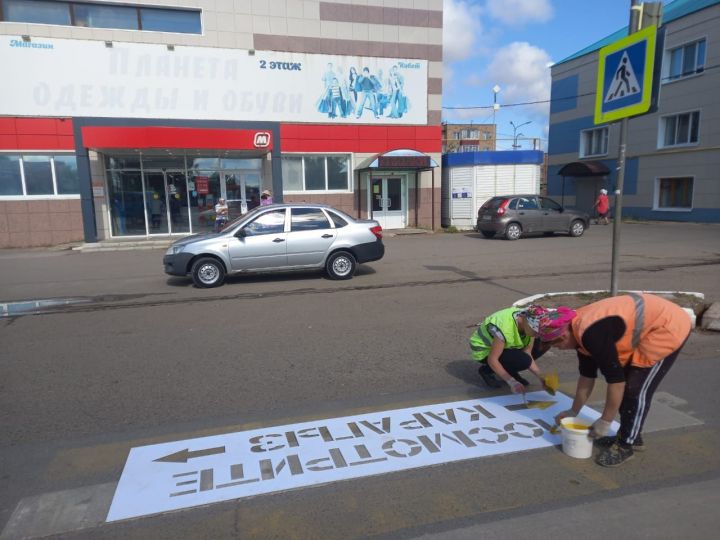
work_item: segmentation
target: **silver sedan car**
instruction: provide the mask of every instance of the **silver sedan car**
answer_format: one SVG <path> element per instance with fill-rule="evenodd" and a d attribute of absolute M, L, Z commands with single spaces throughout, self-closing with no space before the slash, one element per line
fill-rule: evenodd
<path fill-rule="evenodd" d="M 382 240 L 382 229 L 377 221 L 356 219 L 327 205 L 303 204 L 279 204 L 259 207 L 229 223 L 221 232 L 189 236 L 173 243 L 163 258 L 165 273 L 182 277 L 190 274 L 196 287 L 209 288 L 221 285 L 228 274 L 309 269 L 324 269 L 331 279 L 351 279 L 358 264 L 382 259 L 385 249 Z"/>

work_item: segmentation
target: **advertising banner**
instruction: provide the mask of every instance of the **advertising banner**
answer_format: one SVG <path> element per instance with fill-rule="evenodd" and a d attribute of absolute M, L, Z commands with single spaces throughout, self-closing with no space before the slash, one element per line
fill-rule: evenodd
<path fill-rule="evenodd" d="M 251 56 L 247 50 L 176 46 L 171 51 L 164 45 L 112 42 L 110 47 L 101 41 L 35 38 L 26 43 L 20 37 L 4 36 L 0 39 L 0 62 L 6 74 L 12 74 L 12 83 L 0 85 L 0 115 L 39 116 L 88 116 L 93 117 L 344 123 L 413 124 L 427 124 L 427 61 L 415 60 L 257 51 Z"/>

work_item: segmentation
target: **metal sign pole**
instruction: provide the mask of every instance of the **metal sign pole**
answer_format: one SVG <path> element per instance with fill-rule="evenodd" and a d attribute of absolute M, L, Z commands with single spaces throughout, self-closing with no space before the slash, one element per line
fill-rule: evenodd
<path fill-rule="evenodd" d="M 622 198 L 624 183 L 627 139 L 628 123 L 628 117 L 621 120 L 617 179 L 615 193 L 615 210 L 613 220 L 613 237 L 612 252 L 611 275 L 611 296 L 617 296 L 618 292 L 618 282 L 620 247 L 620 235 L 622 212 Z M 639 0 L 631 0 L 629 27 L 628 34 L 632 34 L 638 31 L 640 20 L 640 14 L 642 7 Z"/>

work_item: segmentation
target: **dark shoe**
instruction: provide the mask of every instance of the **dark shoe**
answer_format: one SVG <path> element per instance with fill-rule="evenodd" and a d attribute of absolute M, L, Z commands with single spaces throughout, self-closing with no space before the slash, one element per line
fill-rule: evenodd
<path fill-rule="evenodd" d="M 605 449 L 610 447 L 617 442 L 617 436 L 608 436 L 595 439 L 595 445 L 600 448 L 604 448 Z M 638 436 L 632 446 L 632 451 L 638 451 L 642 452 L 646 450 L 642 436 Z"/>
<path fill-rule="evenodd" d="M 624 446 L 617 442 L 616 442 L 607 448 L 597 457 L 596 462 L 598 464 L 605 467 L 617 467 L 634 457 L 634 453 L 632 447 Z"/>
<path fill-rule="evenodd" d="M 502 384 L 490 367 L 486 364 L 481 364 L 478 371 L 480 376 L 481 376 L 487 386 L 491 388 L 501 388 Z"/>

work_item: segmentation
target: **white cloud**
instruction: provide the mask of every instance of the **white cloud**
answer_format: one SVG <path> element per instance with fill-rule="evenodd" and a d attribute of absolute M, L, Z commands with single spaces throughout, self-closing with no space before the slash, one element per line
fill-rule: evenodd
<path fill-rule="evenodd" d="M 551 75 L 548 65 L 551 61 L 550 57 L 546 51 L 525 42 L 514 42 L 498 50 L 488 67 L 487 71 L 488 79 L 502 88 L 498 98 L 499 103 L 512 103 L 547 100 L 550 98 Z M 540 120 L 546 121 L 549 111 L 549 102 L 534 105 L 524 106 L 518 111 L 528 115 L 533 115 Z"/>
<path fill-rule="evenodd" d="M 479 16 L 479 8 L 463 0 L 444 0 L 443 7 L 443 59 L 446 63 L 465 59 L 475 51 L 476 37 L 480 35 L 482 28 Z"/>
<path fill-rule="evenodd" d="M 490 16 L 508 25 L 517 26 L 532 22 L 545 22 L 551 19 L 553 15 L 553 9 L 550 0 L 487 0 L 486 8 Z"/>

